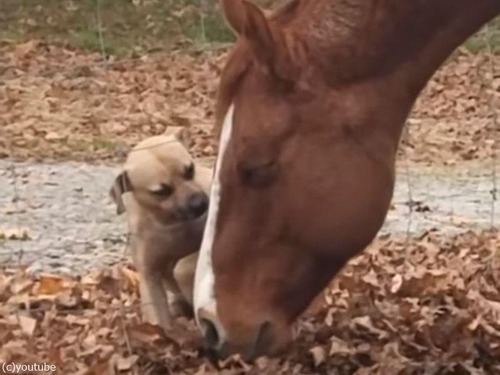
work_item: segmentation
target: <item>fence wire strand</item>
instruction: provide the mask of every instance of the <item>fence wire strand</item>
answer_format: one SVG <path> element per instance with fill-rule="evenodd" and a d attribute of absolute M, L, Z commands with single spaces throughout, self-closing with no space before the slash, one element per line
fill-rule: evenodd
<path fill-rule="evenodd" d="M 498 189 L 497 188 L 497 164 L 498 140 L 500 133 L 500 110 L 496 103 L 500 104 L 499 95 L 493 86 L 493 80 L 495 77 L 495 68 L 493 60 L 493 49 L 488 38 L 485 38 L 485 42 L 488 55 L 489 70 L 491 78 L 491 81 L 486 83 L 486 87 L 492 91 L 492 93 L 490 97 L 489 106 L 491 114 L 494 133 L 491 161 L 491 167 L 492 171 L 491 176 L 492 180 L 491 199 L 491 211 L 490 222 L 491 228 L 495 228 L 496 205 Z"/>

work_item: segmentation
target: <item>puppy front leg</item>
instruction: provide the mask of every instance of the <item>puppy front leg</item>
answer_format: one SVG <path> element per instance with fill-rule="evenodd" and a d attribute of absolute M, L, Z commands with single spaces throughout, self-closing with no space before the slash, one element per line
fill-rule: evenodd
<path fill-rule="evenodd" d="M 193 311 L 191 304 L 181 290 L 175 277 L 174 272 L 175 262 L 168 270 L 165 276 L 164 281 L 165 288 L 168 296 L 170 310 L 173 317 L 182 317 L 191 318 L 194 316 Z"/>
<path fill-rule="evenodd" d="M 194 279 L 198 255 L 197 251 L 179 260 L 174 267 L 173 274 L 174 281 L 177 286 L 178 290 L 174 297 L 169 297 L 169 301 L 175 300 L 175 302 L 170 304 L 172 313 L 178 316 L 183 316 L 190 319 L 194 317 L 193 302 Z"/>
<path fill-rule="evenodd" d="M 198 258 L 198 251 L 180 259 L 176 264 L 173 274 L 177 284 L 182 293 L 187 301 L 192 305 L 193 303 L 194 277 L 195 279 L 196 266 Z"/>
<path fill-rule="evenodd" d="M 186 299 L 183 294 L 179 292 L 175 293 L 170 292 L 170 290 L 167 290 L 167 293 L 169 301 L 169 307 L 173 318 L 184 317 L 190 319 L 194 317 L 193 307 Z"/>
<path fill-rule="evenodd" d="M 158 325 L 167 331 L 171 330 L 171 317 L 166 293 L 163 286 L 161 274 L 155 273 L 146 273 L 148 272 L 142 274 L 142 279 L 140 284 L 141 300 L 141 310 L 145 321 L 151 324 Z"/>
<path fill-rule="evenodd" d="M 151 255 L 147 245 L 148 243 L 143 236 L 132 237 L 131 253 L 134 263 L 139 274 L 139 280 L 141 312 L 143 321 L 155 325 L 159 326 L 166 331 L 171 329 L 171 318 L 166 294 L 163 286 L 162 277 L 162 273 L 157 270 L 156 263 L 151 260 Z"/>

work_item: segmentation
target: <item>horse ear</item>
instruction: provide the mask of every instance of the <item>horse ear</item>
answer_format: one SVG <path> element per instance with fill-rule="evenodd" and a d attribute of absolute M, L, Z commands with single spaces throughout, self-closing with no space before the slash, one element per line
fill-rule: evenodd
<path fill-rule="evenodd" d="M 248 44 L 255 58 L 262 67 L 268 70 L 273 70 L 273 66 L 275 62 L 277 49 L 275 37 L 263 10 L 251 2 L 246 0 L 221 0 L 225 18 L 229 25 L 237 35 L 244 38 Z"/>
<path fill-rule="evenodd" d="M 241 35 L 243 32 L 245 20 L 246 19 L 245 12 L 245 7 L 242 0 L 221 0 L 222 9 L 225 19 L 229 26 L 237 35 Z"/>

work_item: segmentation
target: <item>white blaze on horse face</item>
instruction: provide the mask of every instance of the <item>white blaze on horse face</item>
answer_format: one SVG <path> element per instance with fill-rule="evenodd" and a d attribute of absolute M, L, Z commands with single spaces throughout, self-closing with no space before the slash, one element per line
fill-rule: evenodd
<path fill-rule="evenodd" d="M 210 191 L 209 206 L 206 224 L 200 249 L 195 274 L 194 297 L 194 309 L 196 320 L 199 324 L 198 312 L 201 307 L 213 316 L 216 317 L 216 301 L 214 293 L 214 274 L 212 264 L 212 249 L 217 228 L 217 222 L 220 200 L 220 171 L 225 152 L 232 133 L 234 106 L 232 103 L 227 112 L 223 122 L 219 145 L 218 155 L 211 187 Z"/>

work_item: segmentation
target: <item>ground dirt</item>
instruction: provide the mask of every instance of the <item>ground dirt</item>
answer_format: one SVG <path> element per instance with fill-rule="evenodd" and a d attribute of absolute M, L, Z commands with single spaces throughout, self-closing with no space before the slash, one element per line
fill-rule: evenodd
<path fill-rule="evenodd" d="M 128 239 L 125 218 L 116 214 L 116 208 L 108 193 L 120 166 L 95 165 L 78 162 L 37 163 L 4 161 L 0 160 L 0 213 L 5 220 L 0 221 L 0 235 L 5 235 L 0 250 L 0 264 L 12 266 L 21 263 L 28 267 L 28 271 L 49 272 L 72 275 L 103 269 L 128 258 L 125 248 Z M 500 184 L 500 177 L 492 175 L 491 170 L 469 166 L 435 168 L 415 165 L 408 172 L 400 167 L 392 206 L 381 234 L 389 233 L 394 236 L 417 235 L 439 228 L 441 234 L 456 234 L 472 229 L 489 229 L 493 223 L 500 223 L 500 206 L 496 207 L 491 194 L 495 184 Z"/>
<path fill-rule="evenodd" d="M 23 363 L 55 363 L 62 374 L 209 374 L 218 372 L 204 357 L 194 323 L 180 321 L 178 329 L 169 338 L 141 322 L 138 314 L 137 277 L 124 250 L 128 238 L 123 217 L 117 216 L 108 194 L 110 184 L 129 148 L 144 137 L 161 133 L 170 125 L 186 126 L 190 134 L 190 151 L 198 158 L 212 163 L 217 144 L 211 133 L 214 96 L 226 49 L 189 55 L 178 52 L 159 53 L 123 60 L 110 58 L 104 61 L 100 53 L 88 53 L 32 40 L 21 44 L 2 42 L 0 50 L 0 242 L 0 361 Z M 472 54 L 462 50 L 438 72 L 420 97 L 410 117 L 399 154 L 397 186 L 393 204 L 382 232 L 367 251 L 351 261 L 298 324 L 296 344 L 288 355 L 279 359 L 261 359 L 251 366 L 234 357 L 220 364 L 222 374 L 472 374 L 500 374 L 500 235 L 496 228 L 500 219 L 500 208 L 495 200 L 498 177 L 495 154 L 499 146 L 500 55 Z"/>

